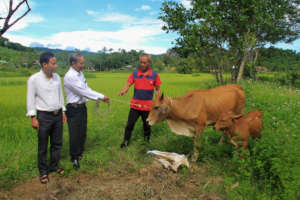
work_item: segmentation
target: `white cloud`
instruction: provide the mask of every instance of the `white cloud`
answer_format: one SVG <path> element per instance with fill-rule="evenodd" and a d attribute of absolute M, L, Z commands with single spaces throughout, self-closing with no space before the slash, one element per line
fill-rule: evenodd
<path fill-rule="evenodd" d="M 95 11 L 91 10 L 86 10 L 86 13 L 89 15 L 95 15 L 97 13 Z"/>
<path fill-rule="evenodd" d="M 30 24 L 35 23 L 39 23 L 44 21 L 45 19 L 41 16 L 37 14 L 29 14 L 29 15 L 25 17 L 13 26 L 12 27 L 10 30 L 13 31 L 15 31 L 23 29 L 29 26 Z"/>
<path fill-rule="evenodd" d="M 185 8 L 189 9 L 192 8 L 191 1 L 192 0 L 181 0 L 181 2 Z"/>
<path fill-rule="evenodd" d="M 153 11 L 149 12 L 149 15 L 156 15 L 158 13 L 156 11 Z"/>
<path fill-rule="evenodd" d="M 163 23 L 159 20 L 154 18 L 137 18 L 137 17 L 120 13 L 107 13 L 103 14 L 93 10 L 86 10 L 86 13 L 94 18 L 94 20 L 100 22 L 120 24 L 119 30 L 113 31 L 91 30 L 82 30 L 66 32 L 60 32 L 43 38 L 37 37 L 36 38 L 17 35 L 10 32 L 4 35 L 12 41 L 18 42 L 29 47 L 32 44 L 39 44 L 51 48 L 60 47 L 58 48 L 65 49 L 72 47 L 77 48 L 81 50 L 88 49 L 95 52 L 100 50 L 104 47 L 112 48 L 118 50 L 119 48 L 129 50 L 135 49 L 136 50 L 143 50 L 149 53 L 158 54 L 165 53 L 168 47 L 161 47 L 161 44 L 156 45 L 150 44 L 156 37 L 160 37 L 164 33 L 161 28 Z M 33 23 L 33 17 L 32 19 L 28 19 L 30 23 Z M 38 21 L 38 17 L 34 20 Z"/>
<path fill-rule="evenodd" d="M 98 12 L 90 10 L 85 11 L 90 15 L 94 17 L 96 22 L 101 22 L 118 23 L 124 26 L 128 26 L 145 25 L 152 25 L 157 24 L 155 25 L 160 25 L 163 23 L 159 20 L 154 18 L 144 17 L 146 18 L 138 18 L 130 15 L 114 12 L 115 13 L 110 13 L 102 14 Z"/>
<path fill-rule="evenodd" d="M 60 48 L 65 49 L 71 46 L 83 50 L 89 48 L 90 50 L 95 52 L 101 50 L 105 46 L 116 50 L 120 48 L 128 50 L 134 49 L 139 50 L 143 50 L 150 53 L 156 54 L 160 54 L 166 52 L 167 48 L 158 47 L 145 44 L 147 42 L 151 41 L 156 36 L 162 34 L 162 31 L 159 31 L 157 25 L 150 26 L 135 26 L 124 28 L 118 31 L 113 32 L 111 31 L 102 31 L 88 30 L 84 31 L 62 32 L 54 34 L 49 37 L 41 39 L 39 38 L 34 38 L 23 36 L 19 36 L 9 33 L 5 36 L 12 41 L 21 43 L 22 44 L 28 46 L 33 43 L 38 43 L 51 48 L 60 44 Z"/>
<path fill-rule="evenodd" d="M 139 8 L 135 9 L 135 11 L 140 11 L 143 10 L 141 11 L 151 10 L 151 6 L 147 5 L 143 5 Z"/>
<path fill-rule="evenodd" d="M 96 18 L 95 20 L 101 22 L 111 22 L 116 23 L 114 22 L 121 23 L 133 23 L 135 20 L 135 18 L 129 15 L 118 13 L 109 13 L 111 14 L 107 14 Z"/>
<path fill-rule="evenodd" d="M 148 5 L 142 5 L 141 8 L 143 10 L 150 10 L 152 8 Z"/>

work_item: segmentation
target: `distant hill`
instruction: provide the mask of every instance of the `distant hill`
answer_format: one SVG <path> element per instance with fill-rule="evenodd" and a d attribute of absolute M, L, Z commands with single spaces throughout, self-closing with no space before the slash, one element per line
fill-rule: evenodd
<path fill-rule="evenodd" d="M 33 49 L 37 50 L 38 51 L 48 51 L 54 53 L 71 53 L 69 54 L 74 53 L 79 51 L 77 50 L 68 50 L 58 49 L 54 49 L 43 47 L 34 47 Z M 85 51 L 80 51 L 81 54 L 96 54 L 95 52 Z"/>
<path fill-rule="evenodd" d="M 4 37 L 0 37 L 0 46 L 3 47 L 10 49 L 19 51 L 32 52 L 36 50 L 37 51 L 49 51 L 55 53 L 74 53 L 79 51 L 80 50 L 73 49 L 75 50 L 69 50 L 57 49 L 53 49 L 45 47 L 28 47 L 21 45 L 23 44 L 17 43 L 16 43 L 9 41 L 10 40 Z M 96 54 L 95 52 L 85 51 L 80 51 L 80 53 L 83 54 Z"/>
<path fill-rule="evenodd" d="M 0 45 L 1 47 L 5 47 L 9 49 L 20 51 L 29 52 L 33 52 L 34 50 L 33 48 L 27 47 L 24 46 L 19 43 L 10 42 L 7 38 L 1 37 L 0 38 Z"/>

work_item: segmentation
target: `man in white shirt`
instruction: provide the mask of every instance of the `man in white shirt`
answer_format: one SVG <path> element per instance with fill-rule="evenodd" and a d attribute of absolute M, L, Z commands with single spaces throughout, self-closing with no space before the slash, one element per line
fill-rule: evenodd
<path fill-rule="evenodd" d="M 104 95 L 93 90 L 88 87 L 86 80 L 82 71 L 83 70 L 85 61 L 83 56 L 76 53 L 71 55 L 70 60 L 71 67 L 64 77 L 64 85 L 66 94 L 67 102 L 67 112 L 69 132 L 70 144 L 70 154 L 74 169 L 77 170 L 80 168 L 79 160 L 81 159 L 84 150 L 84 146 L 86 138 L 87 126 L 87 112 L 86 103 L 89 99 L 97 101 L 101 100 L 109 103 L 109 98 Z"/>
<path fill-rule="evenodd" d="M 32 127 L 38 131 L 38 165 L 40 176 L 40 182 L 43 184 L 49 183 L 48 172 L 56 172 L 60 174 L 64 174 L 64 170 L 58 167 L 62 145 L 63 125 L 66 121 L 64 102 L 64 98 L 62 90 L 61 80 L 59 75 L 55 73 L 57 68 L 56 59 L 53 53 L 49 52 L 46 52 L 40 55 L 40 63 L 42 67 L 41 71 L 36 73 L 29 78 L 27 90 L 27 116 L 32 118 Z M 47 161 L 48 138 L 50 137 L 50 166 L 48 166 Z"/>

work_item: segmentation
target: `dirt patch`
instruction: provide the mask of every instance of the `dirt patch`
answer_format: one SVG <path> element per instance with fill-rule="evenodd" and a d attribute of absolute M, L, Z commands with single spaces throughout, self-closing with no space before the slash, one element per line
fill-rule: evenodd
<path fill-rule="evenodd" d="M 75 176 L 71 178 L 59 177 L 55 175 L 50 176 L 50 183 L 46 185 L 40 184 L 37 178 L 16 186 L 7 191 L 1 191 L 0 200 L 75 200 L 148 200 L 177 200 L 190 199 L 213 200 L 219 200 L 224 199 L 217 194 L 208 192 L 206 189 L 209 185 L 220 186 L 223 180 L 219 177 L 206 177 L 205 173 L 205 169 L 194 167 L 179 174 L 163 169 L 159 164 L 153 163 L 152 165 L 135 172 L 130 173 L 126 172 L 122 174 L 104 173 L 95 176 L 90 174 L 79 173 Z"/>

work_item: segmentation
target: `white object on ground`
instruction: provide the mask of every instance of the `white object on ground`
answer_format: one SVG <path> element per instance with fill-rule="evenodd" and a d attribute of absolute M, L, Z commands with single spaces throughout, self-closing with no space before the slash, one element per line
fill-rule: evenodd
<path fill-rule="evenodd" d="M 152 155 L 155 159 L 156 160 L 163 165 L 166 169 L 170 169 L 176 172 L 178 171 L 179 166 L 184 165 L 188 167 L 189 169 L 189 164 L 188 160 L 185 155 L 175 153 L 156 151 L 158 150 L 155 150 L 151 151 L 147 151 L 147 155 L 148 154 Z"/>

